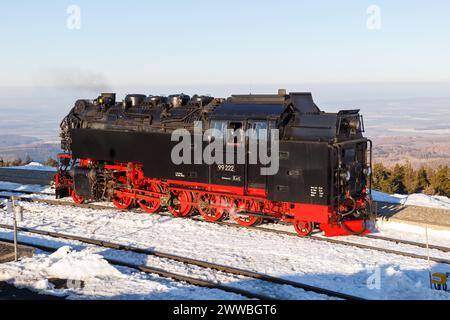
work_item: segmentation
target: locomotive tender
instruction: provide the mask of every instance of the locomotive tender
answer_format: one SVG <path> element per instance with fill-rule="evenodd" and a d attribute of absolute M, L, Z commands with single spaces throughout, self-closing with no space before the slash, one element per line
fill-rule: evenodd
<path fill-rule="evenodd" d="M 94 100 L 79 100 L 61 123 L 61 146 L 65 153 L 58 155 L 60 163 L 55 179 L 57 198 L 70 197 L 78 204 L 92 200 L 111 200 L 117 208 L 124 209 L 137 205 L 150 214 L 166 209 L 176 217 L 186 217 L 198 212 L 206 221 L 220 221 L 229 217 L 244 226 L 254 226 L 268 220 L 292 223 L 300 236 L 309 236 L 316 228 L 324 231 L 326 236 L 368 233 L 365 223 L 373 217 L 373 207 L 370 192 L 372 159 L 371 152 L 371 141 L 363 137 L 364 125 L 359 110 L 350 110 L 333 113 L 322 112 L 315 104 L 310 93 L 288 93 L 281 89 L 276 95 L 234 95 L 227 99 L 196 95 L 192 97 L 183 94 L 167 96 L 127 95 L 122 102 L 116 102 L 116 94 L 103 94 Z M 237 146 L 245 151 L 245 161 L 224 164 L 197 162 L 174 164 L 170 154 L 179 141 L 172 141 L 172 133 L 179 128 L 195 134 L 195 125 L 199 122 L 204 130 L 215 127 L 224 133 L 223 153 L 237 152 Z M 250 129 L 266 134 L 269 152 L 276 153 L 279 169 L 275 174 L 265 175 L 261 172 L 262 163 L 248 162 L 252 151 L 249 147 L 251 136 L 227 134 L 227 128 L 237 132 Z M 271 133 L 274 129 L 279 131 L 278 146 L 271 151 Z M 201 148 L 207 147 L 208 139 L 201 139 Z M 192 145 L 192 149 L 200 147 Z"/>

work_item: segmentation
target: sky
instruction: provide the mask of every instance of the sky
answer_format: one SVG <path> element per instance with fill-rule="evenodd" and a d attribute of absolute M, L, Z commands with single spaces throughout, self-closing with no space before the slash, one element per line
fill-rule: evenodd
<path fill-rule="evenodd" d="M 312 86 L 337 85 L 375 83 L 385 90 L 393 83 L 401 86 L 402 90 L 413 94 L 424 84 L 430 91 L 438 88 L 442 96 L 450 86 L 450 0 L 404 0 L 282 1 L 252 0 L 242 1 L 184 0 L 146 1 L 138 0 L 116 1 L 52 0 L 30 1 L 1 1 L 0 8 L 0 39 L 2 44 L 0 52 L 0 87 L 69 87 L 77 89 L 111 89 L 125 87 L 174 87 L 208 87 L 234 85 L 249 91 L 265 88 L 274 88 L 308 83 Z M 67 28 L 68 21 L 73 23 L 74 11 L 69 10 L 73 4 L 80 9 L 79 29 Z"/>

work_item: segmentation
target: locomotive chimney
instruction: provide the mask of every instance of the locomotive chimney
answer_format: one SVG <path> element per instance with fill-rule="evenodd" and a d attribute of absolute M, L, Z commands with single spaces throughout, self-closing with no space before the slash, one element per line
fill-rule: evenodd
<path fill-rule="evenodd" d="M 116 94 L 114 93 L 101 93 L 101 97 L 104 99 L 109 100 L 109 102 L 113 105 L 115 104 L 116 100 Z"/>

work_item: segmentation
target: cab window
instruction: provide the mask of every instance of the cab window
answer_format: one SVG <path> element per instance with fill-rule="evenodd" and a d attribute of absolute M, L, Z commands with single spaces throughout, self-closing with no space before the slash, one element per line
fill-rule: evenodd
<path fill-rule="evenodd" d="M 245 133 L 244 135 L 243 124 L 242 122 L 229 122 L 228 125 L 227 135 L 226 138 L 227 144 L 239 144 L 244 143 Z"/>
<path fill-rule="evenodd" d="M 268 126 L 266 121 L 257 121 L 251 123 L 250 128 L 253 129 L 256 134 L 257 135 L 251 135 L 250 138 L 253 139 L 259 139 L 259 141 L 267 141 L 268 133 Z"/>

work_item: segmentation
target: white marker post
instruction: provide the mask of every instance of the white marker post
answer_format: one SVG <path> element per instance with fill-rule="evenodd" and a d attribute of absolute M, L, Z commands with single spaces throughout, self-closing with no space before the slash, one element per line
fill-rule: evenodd
<path fill-rule="evenodd" d="M 15 203 L 16 199 L 13 195 L 10 200 L 7 203 L 7 210 L 8 214 L 13 214 L 13 220 L 14 245 L 14 256 L 16 263 L 18 260 L 18 236 L 17 231 L 18 233 L 17 226 L 17 218 L 19 215 L 19 220 L 22 221 L 22 209 L 20 206 L 16 206 Z"/>
<path fill-rule="evenodd" d="M 432 289 L 433 287 L 432 275 L 432 271 L 430 259 L 429 243 L 428 232 L 428 224 L 426 221 L 425 226 L 425 234 L 426 242 L 427 258 L 429 273 L 430 288 Z"/>
<path fill-rule="evenodd" d="M 14 208 L 14 197 L 12 196 L 7 202 L 7 211 L 8 215 L 11 214 L 13 215 L 13 222 L 14 247 L 14 258 L 17 263 L 18 259 L 18 253 L 17 234 L 17 227 L 16 216 Z"/>

